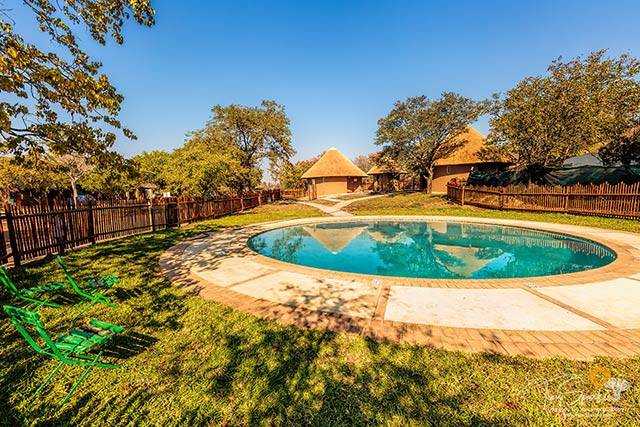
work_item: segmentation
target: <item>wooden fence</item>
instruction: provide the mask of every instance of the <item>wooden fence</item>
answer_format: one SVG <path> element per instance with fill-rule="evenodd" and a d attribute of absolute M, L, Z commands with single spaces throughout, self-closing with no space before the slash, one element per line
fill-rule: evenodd
<path fill-rule="evenodd" d="M 463 183 L 452 181 L 447 184 L 447 194 L 449 198 L 462 204 L 506 210 L 517 210 L 564 213 L 633 219 L 640 219 L 640 183 L 630 184 L 621 183 L 614 185 L 606 183 L 598 184 L 567 186 L 537 185 L 511 185 L 502 187 L 480 186 L 470 186 Z"/>
<path fill-rule="evenodd" d="M 284 189 L 286 190 L 282 190 L 282 197 L 285 198 L 296 199 L 303 198 L 307 196 L 307 190 L 305 189 Z"/>
<path fill-rule="evenodd" d="M 210 200 L 195 200 L 183 198 L 164 199 L 160 201 L 117 202 L 72 208 L 58 207 L 25 207 L 18 209 L 5 208 L 5 212 L 0 215 L 0 264 L 13 261 L 14 265 L 50 254 L 58 254 L 77 247 L 126 236 L 154 231 L 192 222 L 215 218 L 275 201 L 281 199 L 280 190 L 272 190 L 248 195 Z"/>

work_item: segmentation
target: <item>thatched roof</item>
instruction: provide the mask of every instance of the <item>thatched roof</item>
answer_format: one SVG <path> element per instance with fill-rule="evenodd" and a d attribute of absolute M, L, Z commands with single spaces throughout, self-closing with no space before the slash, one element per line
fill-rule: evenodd
<path fill-rule="evenodd" d="M 457 142 L 465 141 L 457 150 L 445 158 L 440 159 L 435 162 L 435 165 L 454 165 L 480 163 L 502 162 L 502 159 L 488 160 L 479 158 L 479 153 L 486 143 L 486 138 L 475 129 L 469 126 L 467 131 L 456 138 Z"/>
<path fill-rule="evenodd" d="M 437 251 L 442 251 L 447 253 L 447 255 L 458 259 L 461 263 L 453 263 L 449 261 L 444 261 L 443 264 L 446 269 L 462 277 L 472 277 L 473 273 L 480 270 L 495 259 L 496 257 L 487 259 L 478 257 L 479 248 L 446 245 L 441 245 L 437 244 L 433 246 L 436 251 L 434 256 L 438 257 Z"/>
<path fill-rule="evenodd" d="M 371 167 L 367 173 L 369 175 L 374 175 L 392 173 L 397 173 L 402 174 L 407 173 L 406 171 L 389 166 L 383 165 L 373 165 L 375 166 Z"/>
<path fill-rule="evenodd" d="M 359 168 L 350 160 L 334 147 L 332 147 L 323 154 L 321 158 L 302 175 L 302 178 L 338 177 L 365 177 L 368 175 Z"/>
<path fill-rule="evenodd" d="M 350 242 L 361 234 L 367 228 L 366 226 L 356 227 L 335 227 L 320 225 L 309 225 L 302 228 L 313 238 L 334 254 L 338 253 L 347 246 L 348 246 Z"/>

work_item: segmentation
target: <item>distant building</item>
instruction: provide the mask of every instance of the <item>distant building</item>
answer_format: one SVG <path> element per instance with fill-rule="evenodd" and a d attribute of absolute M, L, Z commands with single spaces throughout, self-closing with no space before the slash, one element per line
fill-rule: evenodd
<path fill-rule="evenodd" d="M 384 192 L 397 191 L 402 189 L 403 185 L 402 179 L 408 172 L 388 166 L 380 165 L 375 165 L 366 173 L 373 178 L 373 191 Z"/>
<path fill-rule="evenodd" d="M 307 191 L 310 199 L 315 199 L 320 196 L 353 192 L 362 191 L 362 179 L 368 176 L 350 160 L 334 147 L 332 147 L 324 153 L 320 159 L 305 172 L 301 177 L 307 181 Z"/>
<path fill-rule="evenodd" d="M 434 172 L 432 186 L 432 192 L 437 193 L 443 193 L 447 191 L 446 185 L 451 179 L 466 180 L 472 170 L 490 171 L 503 169 L 510 164 L 502 160 L 482 160 L 479 155 L 486 142 L 486 138 L 475 129 L 469 126 L 467 131 L 459 136 L 457 140 L 465 142 L 458 149 L 445 158 L 440 159 L 435 162 Z"/>

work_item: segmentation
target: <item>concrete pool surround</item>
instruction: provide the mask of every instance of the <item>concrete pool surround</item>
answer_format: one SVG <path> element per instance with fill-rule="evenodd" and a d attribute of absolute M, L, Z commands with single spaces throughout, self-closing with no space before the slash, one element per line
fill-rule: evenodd
<path fill-rule="evenodd" d="M 456 350 L 542 357 L 562 356 L 574 359 L 588 359 L 598 356 L 626 357 L 640 354 L 640 235 L 626 232 L 552 223 L 481 218 L 427 216 L 360 216 L 347 218 L 324 217 L 266 223 L 212 232 L 180 243 L 168 250 L 161 258 L 162 271 L 177 285 L 203 297 L 280 323 L 358 333 L 371 338 Z M 247 242 L 251 237 L 269 230 L 297 225 L 370 221 L 439 221 L 512 226 L 561 233 L 593 241 L 613 250 L 618 257 L 609 264 L 595 269 L 567 274 L 507 279 L 434 279 L 382 276 L 325 270 L 293 264 L 260 255 L 249 248 Z"/>

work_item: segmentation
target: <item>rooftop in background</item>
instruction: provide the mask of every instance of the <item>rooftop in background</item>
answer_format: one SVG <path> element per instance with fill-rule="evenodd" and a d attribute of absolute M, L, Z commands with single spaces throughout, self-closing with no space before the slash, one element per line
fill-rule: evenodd
<path fill-rule="evenodd" d="M 470 125 L 467 131 L 456 138 L 456 141 L 464 143 L 459 148 L 448 156 L 438 160 L 434 163 L 439 166 L 446 165 L 457 165 L 483 163 L 503 163 L 503 159 L 496 159 L 492 161 L 479 158 L 479 153 L 486 143 L 486 138 L 482 134 L 472 127 Z"/>
<path fill-rule="evenodd" d="M 319 160 L 302 175 L 302 178 L 339 177 L 365 177 L 368 175 L 363 171 L 342 153 L 334 147 L 332 147 L 324 153 Z"/>
<path fill-rule="evenodd" d="M 377 165 L 377 164 L 372 167 L 371 167 L 367 173 L 369 175 L 374 175 L 392 173 L 408 173 L 404 170 L 400 169 L 390 166 L 384 165 Z"/>

